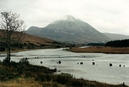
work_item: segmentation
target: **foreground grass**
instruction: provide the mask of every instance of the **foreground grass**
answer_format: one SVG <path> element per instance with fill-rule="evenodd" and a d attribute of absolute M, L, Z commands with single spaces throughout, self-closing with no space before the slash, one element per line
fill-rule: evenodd
<path fill-rule="evenodd" d="M 21 77 L 13 79 L 6 81 L 1 81 L 0 83 L 0 87 L 42 87 L 42 86 L 39 82 L 34 80 L 34 78 L 26 78 Z"/>
<path fill-rule="evenodd" d="M 77 79 L 72 76 L 69 74 L 64 73 L 60 74 L 55 74 L 53 73 L 57 71 L 54 69 L 49 69 L 45 67 L 38 66 L 32 65 L 29 64 L 28 61 L 24 60 L 20 61 L 19 63 L 11 62 L 11 66 L 9 67 L 5 66 L 5 63 L 0 62 L 0 87 L 128 87 L 122 84 L 118 85 L 114 85 L 103 83 L 101 83 L 94 81 L 85 80 L 81 78 L 82 79 Z"/>
<path fill-rule="evenodd" d="M 111 54 L 109 53 L 114 54 L 129 54 L 129 47 L 122 47 L 120 48 L 112 47 L 98 46 L 94 46 L 92 47 L 88 47 L 84 48 L 74 47 L 70 49 L 68 49 L 69 51 L 76 52 L 90 53 L 106 53 Z"/>

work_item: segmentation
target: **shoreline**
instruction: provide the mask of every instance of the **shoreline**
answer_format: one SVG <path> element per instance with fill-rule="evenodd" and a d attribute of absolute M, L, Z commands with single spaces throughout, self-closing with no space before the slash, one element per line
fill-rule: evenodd
<path fill-rule="evenodd" d="M 112 54 L 129 54 L 129 47 L 112 47 L 98 46 L 92 46 L 83 48 L 79 47 L 73 47 L 69 49 L 65 49 L 65 50 L 77 53 L 99 53 Z M 19 49 L 11 50 L 11 53 L 15 53 L 19 52 L 32 50 L 45 49 L 57 49 L 55 48 L 38 48 L 34 49 Z M 0 54 L 4 54 L 7 52 L 5 51 L 1 52 L 0 53 Z"/>
<path fill-rule="evenodd" d="M 93 47 L 88 47 L 84 48 L 74 47 L 70 49 L 66 49 L 69 51 L 79 53 L 99 53 L 112 54 L 129 54 L 129 47 L 122 47 L 120 48 L 116 47 L 112 47 L 98 46 L 91 46 Z"/>
<path fill-rule="evenodd" d="M 2 71 L 7 74 L 2 75 L 1 73 L 3 72 L 0 72 L 0 77 L 4 76 L 4 77 L 4 78 L 4 79 L 0 79 L 0 85 L 4 86 L 5 87 L 13 87 L 9 85 L 13 85 L 15 87 L 23 86 L 24 87 L 24 86 L 35 87 L 39 86 L 42 87 L 79 87 L 77 86 L 82 87 L 86 87 L 84 86 L 93 87 L 128 87 L 127 85 L 123 83 L 119 84 L 112 84 L 101 82 L 96 81 L 88 80 L 81 78 L 76 78 L 71 75 L 72 74 L 64 73 L 58 74 L 54 74 L 54 72 L 57 72 L 56 69 L 50 69 L 46 67 L 42 66 L 33 65 L 25 63 L 26 62 L 20 63 L 20 62 L 18 63 L 15 62 L 11 63 L 11 68 L 8 68 L 8 66 L 4 66 L 1 61 L 0 65 L 1 69 L 1 71 Z M 19 67 L 14 66 L 16 65 L 19 66 L 19 63 L 25 68 L 23 69 L 22 67 L 19 72 L 18 70 L 17 72 L 18 69 L 19 71 Z M 5 77 L 8 77 L 9 78 L 5 78 Z M 14 75 L 13 76 L 13 77 L 10 76 Z M 5 69 L 7 70 L 4 70 Z M 7 73 L 8 72 L 10 73 Z"/>
<path fill-rule="evenodd" d="M 75 78 L 71 78 L 70 76 L 71 80 L 70 81 L 74 80 L 73 81 L 73 82 L 76 81 L 78 81 L 82 83 L 86 83 L 87 82 L 91 84 L 89 85 L 92 85 L 92 83 L 96 85 L 95 87 L 102 87 L 104 85 L 105 86 L 106 85 L 110 85 L 105 87 L 109 87 L 113 86 L 116 87 L 113 85 L 119 85 L 119 84 L 112 84 L 100 82 L 96 81 L 88 80 L 88 81 L 84 79 Z M 61 77 L 65 78 L 65 77 L 62 76 L 66 75 L 64 76 L 68 75 L 71 75 L 67 73 L 62 75 L 60 74 L 57 76 L 53 75 L 55 74 L 50 74 L 50 76 L 47 75 L 49 74 L 44 75 L 40 74 L 43 75 L 39 77 L 41 78 L 38 80 L 40 80 L 44 79 L 44 76 L 46 80 L 47 78 L 49 80 L 48 76 L 49 77 L 52 79 L 53 79 L 53 77 L 58 79 Z M 43 81 L 39 82 L 41 81 L 36 81 L 41 83 L 43 83 L 38 85 L 43 85 L 44 84 L 44 80 Z M 63 84 L 61 84 L 59 81 L 58 84 L 59 86 L 56 87 L 63 87 L 59 85 L 65 85 Z M 122 86 L 115 86 L 118 87 L 123 87 L 122 84 L 120 84 Z M 51 80 L 46 83 L 50 84 Z M 97 84 L 101 84 L 101 86 L 97 86 Z M 69 80 L 69 76 L 66 78 L 67 80 L 68 77 L 68 81 Z M 28 49 L 31 50 L 37 50 L 35 49 Z M 41 66 L 37 67 L 39 69 L 42 67 L 39 67 Z M 67 86 L 62 86 L 65 87 L 69 87 Z M 51 83 L 56 83 L 54 82 L 53 82 Z M 38 73 L 37 76 L 39 75 Z M 30 72 L 29 70 L 28 72 Z M 34 74 L 36 74 L 35 72 Z M 68 83 L 64 83 L 66 84 Z M 46 68 L 47 68 L 47 67 L 46 66 Z M 32 70 L 33 70 L 33 69 L 32 68 Z M 34 68 L 34 70 L 35 70 L 35 69 Z M 36 71 L 37 71 L 37 70 L 36 69 Z M 28 73 L 27 72 L 27 74 L 28 74 Z M 31 78 L 32 78 L 32 77 L 31 76 Z M 24 79 L 24 78 L 23 77 L 23 79 Z M 28 81 L 28 80 L 27 79 L 27 81 Z M 34 79 L 34 81 L 35 81 L 35 80 Z M 82 82 L 82 80 L 83 80 L 83 81 Z M 96 84 L 96 82 L 97 82 L 97 83 Z M 91 87 L 92 87 L 93 86 L 91 86 Z M 58 77 L 59 77 L 59 78 L 58 78 Z M 64 79 L 64 80 L 65 80 L 65 79 Z"/>
<path fill-rule="evenodd" d="M 25 51 L 33 50 L 46 49 L 57 49 L 55 48 L 36 48 L 32 49 L 19 49 L 11 50 L 11 53 L 15 53 Z M 4 54 L 8 52 L 5 52 L 8 50 L 0 52 L 0 54 Z"/>

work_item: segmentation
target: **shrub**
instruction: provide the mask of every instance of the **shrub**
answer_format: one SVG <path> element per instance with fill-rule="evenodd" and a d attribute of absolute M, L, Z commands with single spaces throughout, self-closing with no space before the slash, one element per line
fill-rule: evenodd
<path fill-rule="evenodd" d="M 7 57 L 3 60 L 3 65 L 8 66 L 9 66 L 9 63 Z"/>
<path fill-rule="evenodd" d="M 8 68 L 2 67 L 0 67 L 0 81 L 5 81 L 11 79 L 13 79 L 15 76 L 12 71 Z"/>
<path fill-rule="evenodd" d="M 29 65 L 29 63 L 28 58 L 22 58 L 19 62 L 19 64 L 25 65 Z"/>
<path fill-rule="evenodd" d="M 62 86 L 61 84 L 54 82 L 43 82 L 42 85 L 44 87 L 65 87 L 67 86 Z"/>
<path fill-rule="evenodd" d="M 67 82 L 71 82 L 73 77 L 69 74 L 62 73 L 58 75 L 54 78 L 55 83 L 56 82 L 62 84 L 70 84 Z"/>
<path fill-rule="evenodd" d="M 5 47 L 0 47 L 0 51 L 3 52 L 1 51 L 5 51 Z"/>

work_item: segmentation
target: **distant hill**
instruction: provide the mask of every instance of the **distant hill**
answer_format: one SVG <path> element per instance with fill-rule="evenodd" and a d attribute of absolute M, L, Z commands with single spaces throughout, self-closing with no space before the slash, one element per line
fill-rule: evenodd
<path fill-rule="evenodd" d="M 26 47 L 24 48 L 36 48 L 34 47 L 39 48 L 49 48 L 50 46 L 50 48 L 54 47 L 52 48 L 57 47 L 63 46 L 63 44 L 54 40 L 41 37 L 28 34 L 27 35 L 25 32 L 24 37 L 20 43 L 20 44 L 22 47 L 22 48 Z M 2 34 L 3 30 L 0 30 L 0 44 L 6 45 L 5 44 L 3 34 L 3 32 Z M 12 41 L 11 46 L 16 47 L 17 44 L 14 42 L 13 43 Z M 14 36 L 14 40 L 16 36 L 14 34 L 13 38 Z"/>
<path fill-rule="evenodd" d="M 103 33 L 108 37 L 112 39 L 110 40 L 120 40 L 125 39 L 129 39 L 129 35 L 118 34 L 110 33 Z"/>
<path fill-rule="evenodd" d="M 98 31 L 90 25 L 87 23 L 73 17 L 69 15 L 64 19 L 55 21 L 56 22 L 51 23 L 45 27 L 44 28 L 40 28 L 36 27 L 33 26 L 28 29 L 26 33 L 34 35 L 48 38 L 58 41 L 71 43 L 78 44 L 78 43 L 81 44 L 93 42 L 104 42 L 110 40 L 107 36 L 102 33 Z"/>

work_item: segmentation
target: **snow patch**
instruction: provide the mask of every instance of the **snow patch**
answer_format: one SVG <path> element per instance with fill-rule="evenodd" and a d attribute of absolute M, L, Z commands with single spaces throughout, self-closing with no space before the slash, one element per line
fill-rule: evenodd
<path fill-rule="evenodd" d="M 65 16 L 59 20 L 57 21 L 63 21 L 61 20 L 66 21 L 73 21 L 77 20 L 77 19 L 70 15 L 67 15 Z"/>

